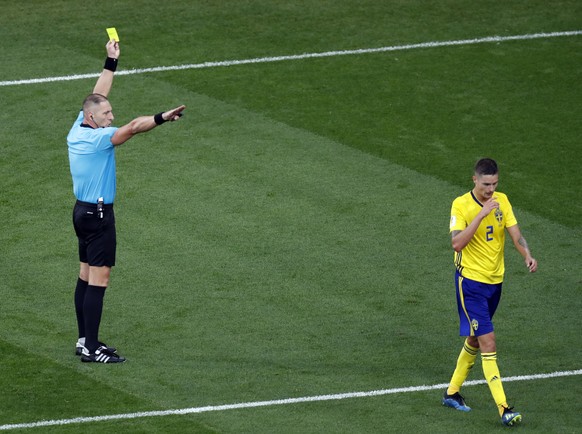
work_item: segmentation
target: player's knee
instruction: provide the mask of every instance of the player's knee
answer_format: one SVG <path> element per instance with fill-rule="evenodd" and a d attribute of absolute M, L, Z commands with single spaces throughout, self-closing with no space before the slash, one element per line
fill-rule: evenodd
<path fill-rule="evenodd" d="M 482 353 L 485 352 L 485 353 L 496 352 L 496 345 L 495 334 L 492 332 L 478 337 L 479 342 L 479 346 Z"/>
<path fill-rule="evenodd" d="M 467 342 L 470 346 L 474 348 L 478 348 L 480 347 L 478 338 L 475 336 L 470 336 L 468 337 L 467 338 Z"/>

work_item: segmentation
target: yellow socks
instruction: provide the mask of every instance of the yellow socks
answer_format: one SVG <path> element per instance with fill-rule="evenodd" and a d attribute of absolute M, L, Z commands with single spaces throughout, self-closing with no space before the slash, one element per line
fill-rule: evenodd
<path fill-rule="evenodd" d="M 456 367 L 447 390 L 447 395 L 452 395 L 460 391 L 462 385 L 468 376 L 471 369 L 474 365 L 478 349 L 471 346 L 465 341 L 464 345 L 459 355 Z"/>
<path fill-rule="evenodd" d="M 506 400 L 506 396 L 503 387 L 500 374 L 497 363 L 496 351 L 492 353 L 482 353 L 482 364 L 484 375 L 492 395 L 498 408 L 500 415 L 503 415 L 503 409 L 508 406 Z"/>
<path fill-rule="evenodd" d="M 497 362 L 497 355 L 495 351 L 490 353 L 482 353 L 482 364 L 483 372 L 491 393 L 499 411 L 501 417 L 503 414 L 504 408 L 508 407 Z M 464 345 L 458 357 L 457 364 L 446 393 L 452 395 L 460 391 L 461 386 L 467 378 L 475 362 L 479 349 L 471 346 L 465 341 Z"/>

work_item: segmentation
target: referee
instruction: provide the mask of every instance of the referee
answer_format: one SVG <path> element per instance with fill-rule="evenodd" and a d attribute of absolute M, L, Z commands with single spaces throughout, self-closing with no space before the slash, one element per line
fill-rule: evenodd
<path fill-rule="evenodd" d="M 78 241 L 80 268 L 74 298 L 78 329 L 78 339 L 75 353 L 80 356 L 82 362 L 119 363 L 127 360 L 118 354 L 115 348 L 106 345 L 99 340 L 99 328 L 102 315 L 104 294 L 109 283 L 111 268 L 115 265 L 116 245 L 116 231 L 113 207 L 116 191 L 116 176 L 115 147 L 124 143 L 137 134 L 149 131 L 167 121 L 177 121 L 181 116 L 185 105 L 151 116 L 141 116 L 118 128 L 110 126 L 114 119 L 111 105 L 108 99 L 120 53 L 118 41 L 110 40 L 106 45 L 107 57 L 104 67 L 91 94 L 85 98 L 82 108 L 67 137 L 70 168 L 76 200 L 73 212 L 73 222 Z"/>

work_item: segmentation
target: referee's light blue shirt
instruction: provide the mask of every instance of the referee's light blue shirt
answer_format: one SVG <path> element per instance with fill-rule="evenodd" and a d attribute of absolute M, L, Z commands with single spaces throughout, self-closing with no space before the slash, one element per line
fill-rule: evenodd
<path fill-rule="evenodd" d="M 82 110 L 73 125 L 67 137 L 70 168 L 72 177 L 74 194 L 78 200 L 96 204 L 99 198 L 103 196 L 105 204 L 112 204 L 115 198 L 116 190 L 116 168 L 114 146 L 110 140 L 117 129 L 116 127 L 99 128 L 95 129 L 85 126 L 81 126 L 83 119 Z"/>

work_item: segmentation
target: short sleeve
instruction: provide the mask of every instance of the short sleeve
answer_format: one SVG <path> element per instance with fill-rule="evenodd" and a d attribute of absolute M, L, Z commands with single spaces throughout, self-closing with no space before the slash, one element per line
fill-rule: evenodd
<path fill-rule="evenodd" d="M 468 225 L 466 220 L 465 215 L 461 206 L 461 198 L 456 198 L 453 202 L 451 210 L 450 223 L 450 232 L 457 230 L 464 230 Z"/>
<path fill-rule="evenodd" d="M 117 129 L 116 127 L 109 127 L 105 128 L 102 128 L 95 130 L 99 134 L 98 138 L 96 142 L 96 147 L 98 150 L 102 150 L 110 148 L 114 146 L 111 141 L 112 137 L 115 133 Z"/>
<path fill-rule="evenodd" d="M 506 199 L 507 203 L 506 204 L 506 211 L 505 209 L 506 217 L 506 227 L 510 227 L 514 226 L 518 224 L 517 220 L 513 212 L 512 206 L 509 201 L 510 200 Z"/>

